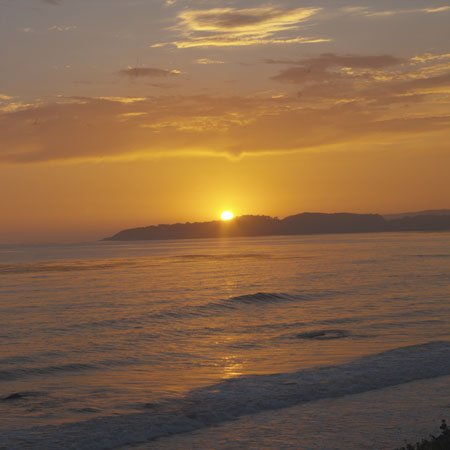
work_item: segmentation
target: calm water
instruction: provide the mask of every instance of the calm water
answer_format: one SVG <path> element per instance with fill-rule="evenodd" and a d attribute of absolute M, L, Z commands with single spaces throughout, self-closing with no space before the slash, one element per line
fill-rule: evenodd
<path fill-rule="evenodd" d="M 450 233 L 395 233 L 182 241 L 20 246 L 0 246 L 0 448 L 47 448 L 106 449 L 182 431 L 204 428 L 257 412 L 389 387 L 409 382 L 450 375 Z"/>

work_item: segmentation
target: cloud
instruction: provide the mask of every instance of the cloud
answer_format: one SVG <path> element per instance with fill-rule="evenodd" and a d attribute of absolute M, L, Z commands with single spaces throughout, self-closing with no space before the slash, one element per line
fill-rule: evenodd
<path fill-rule="evenodd" d="M 44 3 L 52 5 L 60 5 L 62 4 L 62 0 L 40 0 Z"/>
<path fill-rule="evenodd" d="M 196 60 L 196 63 L 201 65 L 218 64 L 223 64 L 226 62 L 218 60 L 214 60 L 207 58 L 200 58 Z"/>
<path fill-rule="evenodd" d="M 124 104 L 128 104 L 145 101 L 147 99 L 144 97 L 124 97 L 114 96 L 110 96 L 108 97 L 95 97 L 96 100 L 103 100 L 111 102 L 115 102 Z M 74 98 L 75 100 L 88 101 L 88 99 L 78 98 Z"/>
<path fill-rule="evenodd" d="M 389 55 L 379 55 L 369 56 L 347 55 L 341 56 L 331 53 L 327 53 L 313 58 L 308 58 L 296 61 L 284 60 L 266 60 L 265 62 L 269 64 L 288 64 L 294 66 L 284 70 L 272 77 L 273 80 L 292 83 L 321 82 L 332 80 L 340 80 L 358 77 L 366 77 L 371 74 L 364 69 L 373 69 L 377 70 L 402 64 L 405 60 Z"/>
<path fill-rule="evenodd" d="M 410 140 L 415 136 L 426 135 L 441 136 L 442 143 L 449 137 L 450 119 L 447 108 L 450 101 L 450 73 L 439 76 L 395 82 L 373 80 L 343 88 L 340 84 L 320 83 L 306 86 L 301 97 L 293 96 L 274 98 L 267 96 L 250 96 L 216 97 L 204 95 L 139 97 L 59 98 L 57 102 L 24 106 L 20 109 L 0 112 L 0 162 L 21 164 L 51 161 L 69 161 L 174 157 L 180 155 L 203 155 L 236 157 L 242 155 L 300 151 L 324 148 L 353 143 L 383 143 Z M 432 93 L 448 88 L 448 97 Z"/>
<path fill-rule="evenodd" d="M 381 17 L 392 16 L 402 14 L 421 14 L 419 13 L 431 14 L 435 13 L 446 12 L 450 10 L 450 6 L 443 6 L 439 7 L 420 8 L 404 10 L 398 9 L 400 10 L 373 11 L 369 9 L 357 11 L 354 11 L 358 14 L 361 14 L 370 17 Z"/>
<path fill-rule="evenodd" d="M 391 55 L 344 55 L 326 53 L 318 56 L 296 60 L 268 60 L 264 62 L 280 70 L 272 79 L 275 86 L 288 86 L 234 96 L 170 95 L 131 97 L 111 94 L 99 97 L 57 97 L 54 102 L 27 104 L 5 94 L 0 95 L 0 163 L 33 163 L 49 161 L 67 161 L 172 157 L 180 155 L 203 155 L 236 157 L 247 154 L 308 151 L 335 146 L 372 143 L 412 142 L 421 136 L 433 136 L 437 143 L 450 140 L 450 67 L 447 54 L 426 54 L 404 59 Z M 138 76 L 169 77 L 172 71 L 139 67 Z M 123 76 L 135 76 L 129 68 Z"/>
<path fill-rule="evenodd" d="M 324 54 L 314 58 L 307 58 L 299 61 L 267 60 L 268 64 L 289 64 L 290 66 L 271 78 L 275 81 L 299 85 L 298 97 L 304 105 L 315 107 L 322 105 L 352 104 L 365 105 L 366 111 L 397 104 L 396 108 L 416 106 L 420 105 L 420 114 L 432 108 L 438 110 L 440 105 L 448 105 L 450 101 L 450 64 L 439 62 L 447 56 L 427 54 L 406 60 L 388 55 L 370 56 L 341 56 L 333 54 Z"/>
<path fill-rule="evenodd" d="M 419 55 L 412 58 L 412 61 L 416 61 L 420 63 L 436 60 L 449 59 L 450 59 L 450 53 L 442 54 L 436 54 L 426 53 L 423 55 Z"/>
<path fill-rule="evenodd" d="M 0 93 L 0 116 L 2 112 L 3 113 L 9 113 L 14 112 L 25 109 L 31 106 L 30 104 L 27 104 L 20 101 L 15 100 L 15 97 Z"/>
<path fill-rule="evenodd" d="M 239 30 L 246 32 L 255 31 L 260 33 L 262 27 L 265 32 L 269 26 L 269 31 L 277 31 L 287 29 L 310 16 L 318 10 L 308 9 L 296 9 L 288 11 L 279 10 L 274 8 L 258 8 L 241 10 L 237 10 L 229 8 L 217 9 L 210 10 L 192 11 L 183 12 L 178 16 L 186 26 L 195 31 L 218 31 Z"/>
<path fill-rule="evenodd" d="M 441 7 L 427 8 L 420 10 L 427 13 L 432 13 L 448 11 L 450 10 L 450 6 L 443 6 Z"/>
<path fill-rule="evenodd" d="M 177 15 L 178 23 L 171 29 L 177 32 L 182 38 L 166 43 L 156 43 L 151 47 L 159 47 L 170 44 L 174 45 L 178 48 L 203 47 L 247 46 L 265 44 L 281 44 L 321 42 L 328 41 L 328 39 L 292 35 L 293 32 L 297 32 L 300 24 L 321 10 L 321 8 L 298 8 L 289 10 L 272 7 L 262 7 L 249 9 L 217 8 L 206 10 L 184 10 Z"/>
<path fill-rule="evenodd" d="M 128 69 L 119 71 L 120 76 L 135 77 L 162 77 L 175 76 L 181 74 L 182 72 L 178 70 L 170 70 L 155 68 L 147 68 L 143 67 L 135 68 L 129 67 Z"/>
<path fill-rule="evenodd" d="M 377 69 L 397 65 L 405 62 L 405 60 L 391 55 L 371 55 L 367 56 L 353 55 L 338 55 L 331 53 L 324 53 L 317 57 L 304 59 L 296 61 L 282 60 L 266 60 L 266 62 L 274 64 L 294 64 L 304 66 L 314 66 L 326 68 L 333 67 L 369 68 Z"/>
<path fill-rule="evenodd" d="M 49 31 L 56 31 L 61 32 L 72 31 L 77 29 L 77 26 L 71 25 L 73 26 L 59 26 L 55 25 L 48 28 Z"/>

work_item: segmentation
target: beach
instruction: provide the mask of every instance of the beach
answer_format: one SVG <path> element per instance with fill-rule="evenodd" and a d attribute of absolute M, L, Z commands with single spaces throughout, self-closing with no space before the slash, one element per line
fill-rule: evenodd
<path fill-rule="evenodd" d="M 414 443 L 432 434 L 439 435 L 439 425 L 443 417 L 449 417 L 450 403 L 448 392 L 450 377 L 441 377 L 436 379 L 419 381 L 374 391 L 308 403 L 298 406 L 251 415 L 219 426 L 193 432 L 166 437 L 146 444 L 128 447 L 129 450 L 154 450 L 213 449 L 222 450 L 241 449 L 326 450 L 343 450 L 354 449 L 377 450 L 392 450 L 404 446 L 405 442 Z"/>

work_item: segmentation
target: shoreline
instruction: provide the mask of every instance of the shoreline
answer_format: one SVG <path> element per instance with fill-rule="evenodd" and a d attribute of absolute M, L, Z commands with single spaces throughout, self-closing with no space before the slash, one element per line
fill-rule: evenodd
<path fill-rule="evenodd" d="M 396 450 L 409 443 L 414 443 L 431 435 L 439 435 L 439 427 L 441 420 L 450 415 L 450 400 L 443 396 L 443 391 L 447 392 L 450 385 L 450 375 L 426 380 L 421 380 L 359 394 L 355 394 L 335 399 L 323 399 L 287 408 L 268 411 L 242 417 L 238 420 L 191 432 L 163 437 L 151 442 L 120 447 L 121 450 L 179 450 L 200 449 L 229 450 L 242 449 L 257 450 Z"/>

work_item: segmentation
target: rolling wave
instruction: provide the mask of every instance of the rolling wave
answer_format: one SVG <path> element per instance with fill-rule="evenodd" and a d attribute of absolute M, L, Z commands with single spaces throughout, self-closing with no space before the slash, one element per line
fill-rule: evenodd
<path fill-rule="evenodd" d="M 414 257 L 427 258 L 450 258 L 450 254 L 418 254 L 413 256 L 416 256 Z"/>
<path fill-rule="evenodd" d="M 280 373 L 268 375 L 254 375 L 230 379 L 191 392 L 183 398 L 170 400 L 160 403 L 148 403 L 146 412 L 97 418 L 86 421 L 61 425 L 9 431 L 0 439 L 0 445 L 12 450 L 18 450 L 23 448 L 52 450 L 63 448 L 69 450 L 95 450 L 116 448 L 122 445 L 140 443 L 176 433 L 188 432 L 235 419 L 241 416 L 267 410 L 288 407 L 325 398 L 335 398 L 380 389 L 413 381 L 450 375 L 450 341 L 440 341 L 398 348 L 360 358 L 346 364 L 307 369 L 292 373 Z"/>
<path fill-rule="evenodd" d="M 224 260 L 247 259 L 265 259 L 273 257 L 269 254 L 253 253 L 232 253 L 230 254 L 191 254 L 179 255 L 175 256 L 175 259 L 184 260 L 215 260 L 219 261 Z"/>
<path fill-rule="evenodd" d="M 53 263 L 18 264 L 0 264 L 0 275 L 21 274 L 46 273 L 71 272 L 84 271 L 105 270 L 119 268 L 126 266 L 132 266 L 138 263 L 135 261 L 118 260 L 120 261 L 76 261 Z"/>
<path fill-rule="evenodd" d="M 223 311 L 224 310 L 238 310 L 243 307 L 249 306 L 253 307 L 257 307 L 274 305 L 278 305 L 283 302 L 295 302 L 310 299 L 306 296 L 294 295 L 283 293 L 276 293 L 256 292 L 258 293 L 247 294 L 232 297 L 218 301 L 211 302 L 206 304 L 188 308 L 191 314 L 206 315 L 210 315 L 212 311 L 217 310 Z"/>
<path fill-rule="evenodd" d="M 218 314 L 231 313 L 244 307 L 268 307 L 272 305 L 278 306 L 282 303 L 288 303 L 314 300 L 323 296 L 330 295 L 329 291 L 322 293 L 317 292 L 300 294 L 274 293 L 261 292 L 232 297 L 214 301 L 198 305 L 184 305 L 177 307 L 172 307 L 165 310 L 143 314 L 135 315 L 130 315 L 119 317 L 98 319 L 67 324 L 62 327 L 47 327 L 46 332 L 55 331 L 61 332 L 80 329 L 84 330 L 108 328 L 121 329 L 127 329 L 131 326 L 137 325 L 142 326 L 149 326 L 153 320 L 183 320 L 190 319 L 194 317 L 210 317 L 214 314 Z M 273 324 L 273 328 L 284 328 L 293 324 Z M 263 325 L 267 328 L 271 325 Z M 157 334 L 153 335 L 156 339 Z"/>
<path fill-rule="evenodd" d="M 271 303 L 277 303 L 281 301 L 294 301 L 304 299 L 299 296 L 295 296 L 283 293 L 271 293 L 259 292 L 252 294 L 248 294 L 240 296 L 232 297 L 225 301 L 228 303 L 230 302 L 235 303 L 248 304 Z"/>
<path fill-rule="evenodd" d="M 300 333 L 295 336 L 300 339 L 324 340 L 329 340 L 345 338 L 352 336 L 350 332 L 346 330 L 334 329 L 326 329 L 322 330 L 316 330 Z"/>
<path fill-rule="evenodd" d="M 20 367 L 12 369 L 8 369 L 0 370 L 0 380 L 3 381 L 15 380 L 20 379 L 43 375 L 56 375 L 63 372 L 78 372 L 90 370 L 99 370 L 107 368 L 123 366 L 139 362 L 133 358 L 124 358 L 126 359 L 105 360 L 94 363 L 71 363 L 56 365 L 52 365 L 37 367 Z"/>

